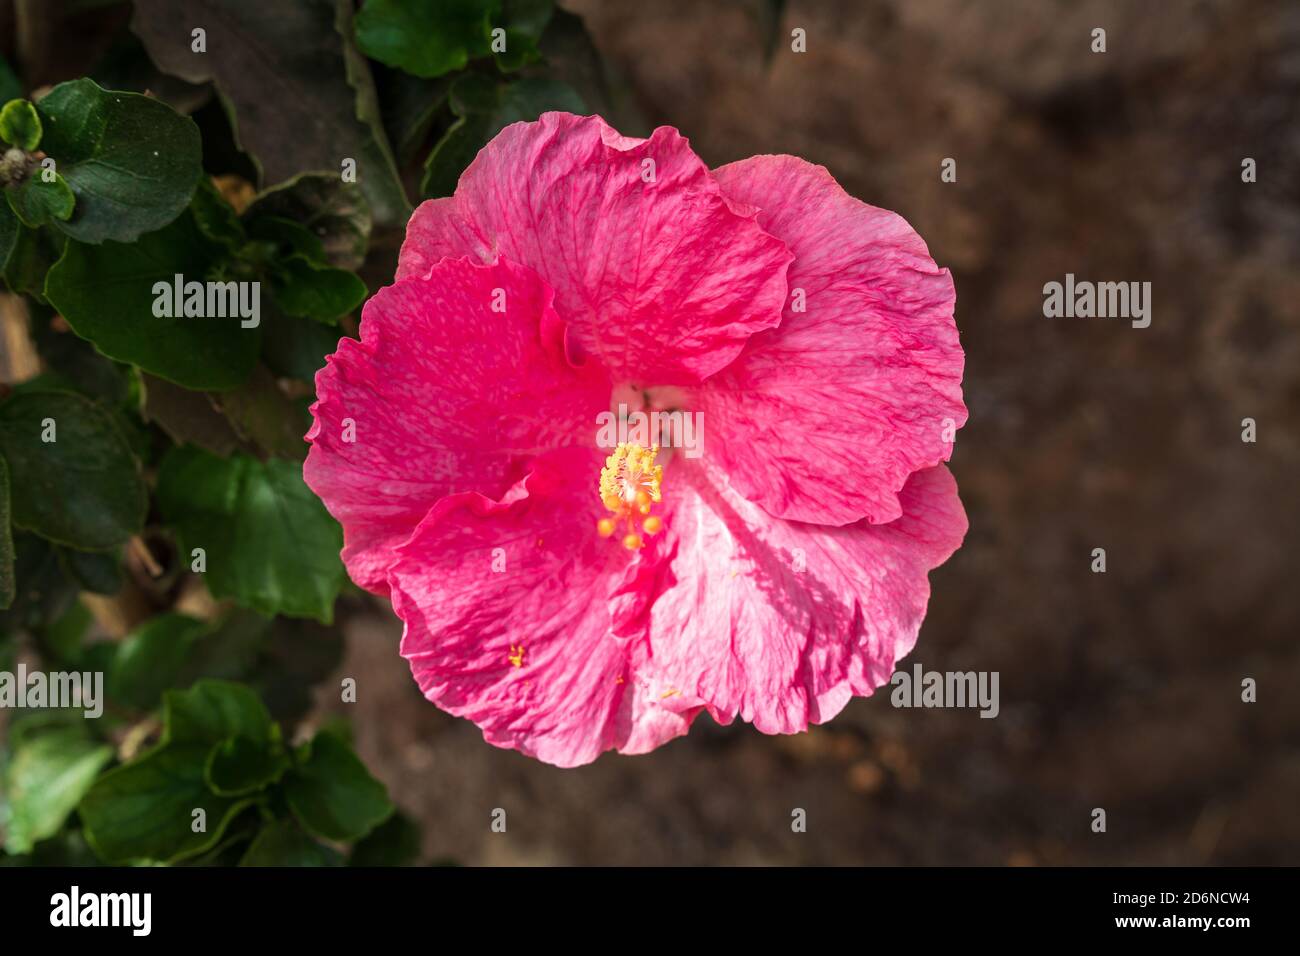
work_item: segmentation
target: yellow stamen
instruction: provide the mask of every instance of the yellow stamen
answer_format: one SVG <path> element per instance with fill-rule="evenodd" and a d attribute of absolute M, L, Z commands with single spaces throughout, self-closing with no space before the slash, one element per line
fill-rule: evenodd
<path fill-rule="evenodd" d="M 610 512 L 619 513 L 634 504 L 660 502 L 660 484 L 662 480 L 662 466 L 656 465 L 655 460 L 659 450 L 657 445 L 647 449 L 636 443 L 619 444 L 607 460 L 600 477 L 600 493 L 602 501 Z"/>
<path fill-rule="evenodd" d="M 599 495 L 610 516 L 597 521 L 597 531 L 603 538 L 612 536 L 621 522 L 627 531 L 621 539 L 624 547 L 635 551 L 644 545 L 641 529 L 652 535 L 663 529 L 662 519 L 651 515 L 652 505 L 661 501 L 662 465 L 655 464 L 659 446 L 647 448 L 635 443 L 619 444 L 607 458 L 600 475 Z"/>
<path fill-rule="evenodd" d="M 525 653 L 525 649 L 522 644 L 517 646 L 513 645 L 510 646 L 510 653 L 507 660 L 516 668 L 522 667 Z"/>

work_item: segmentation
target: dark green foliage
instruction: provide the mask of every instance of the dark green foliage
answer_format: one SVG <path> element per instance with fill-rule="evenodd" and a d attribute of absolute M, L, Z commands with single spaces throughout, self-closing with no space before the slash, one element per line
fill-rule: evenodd
<path fill-rule="evenodd" d="M 319 685 L 337 677 L 345 646 L 336 618 L 349 604 L 340 528 L 302 479 L 315 375 L 342 338 L 356 336 L 358 311 L 372 288 L 391 281 L 403 229 L 416 200 L 449 193 L 476 152 L 504 126 L 554 108 L 582 112 L 612 103 L 598 59 L 578 19 L 545 0 L 414 2 L 331 0 L 135 0 L 129 25 L 116 5 L 31 4 L 43 35 L 76 39 L 76 73 L 33 52 L 21 76 L 0 59 L 0 272 L 38 368 L 0 386 L 0 672 L 36 655 L 40 668 L 102 676 L 93 720 L 82 709 L 25 711 L 0 740 L 0 815 L 5 865 L 126 864 L 352 866 L 412 865 L 420 860 L 421 834 L 330 721 L 303 718 L 334 703 Z M 184 29 L 177 24 L 203 25 L 205 49 Z M 76 30 L 64 30 L 73 7 L 82 8 Z"/>

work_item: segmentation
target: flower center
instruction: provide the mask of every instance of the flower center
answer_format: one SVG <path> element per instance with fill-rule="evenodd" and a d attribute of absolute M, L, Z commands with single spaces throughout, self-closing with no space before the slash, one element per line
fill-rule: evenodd
<path fill-rule="evenodd" d="M 608 458 L 600 474 L 599 492 L 602 502 L 611 515 L 597 522 L 597 529 L 602 537 L 611 537 L 622 523 L 626 530 L 622 538 L 623 546 L 633 551 L 643 546 L 642 532 L 653 535 L 663 529 L 661 517 L 650 514 L 653 504 L 660 501 L 663 467 L 655 463 L 659 450 L 658 445 L 647 448 L 635 443 L 620 444 Z"/>

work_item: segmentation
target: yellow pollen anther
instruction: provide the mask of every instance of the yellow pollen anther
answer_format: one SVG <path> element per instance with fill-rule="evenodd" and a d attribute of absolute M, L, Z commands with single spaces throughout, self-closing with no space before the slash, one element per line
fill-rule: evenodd
<path fill-rule="evenodd" d="M 600 477 L 600 496 L 606 508 L 616 514 L 626 511 L 630 506 L 659 501 L 662 476 L 662 466 L 656 465 L 655 460 L 659 450 L 657 445 L 647 449 L 635 443 L 619 444 L 612 455 L 608 456 Z"/>
<path fill-rule="evenodd" d="M 663 519 L 651 515 L 652 505 L 661 501 L 662 465 L 656 464 L 659 446 L 647 448 L 635 443 L 619 444 L 607 458 L 600 475 L 599 492 L 603 504 L 611 515 L 597 522 L 597 531 L 603 537 L 611 537 L 621 523 L 627 528 L 621 542 L 628 550 L 636 550 L 643 546 L 642 530 L 651 535 L 663 529 Z"/>
<path fill-rule="evenodd" d="M 516 668 L 520 668 L 523 663 L 525 652 L 523 644 L 517 646 L 513 645 L 510 646 L 510 653 L 507 660 Z"/>

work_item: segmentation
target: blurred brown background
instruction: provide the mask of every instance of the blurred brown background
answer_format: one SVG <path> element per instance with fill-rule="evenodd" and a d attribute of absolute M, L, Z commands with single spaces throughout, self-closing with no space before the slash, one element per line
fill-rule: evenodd
<path fill-rule="evenodd" d="M 685 864 L 1300 864 L 1300 589 L 1297 585 L 1300 374 L 1300 7 L 1297 3 L 900 0 L 789 2 L 780 13 L 770 62 L 763 51 L 771 4 L 690 0 L 572 0 L 648 121 L 679 126 L 711 166 L 758 153 L 793 153 L 826 165 L 851 194 L 905 215 L 955 275 L 970 417 L 952 462 L 972 524 L 965 546 L 932 577 L 933 599 L 913 660 L 930 669 L 1000 671 L 1001 716 L 985 721 L 973 711 L 892 709 L 886 694 L 853 702 L 834 722 L 797 737 L 767 738 L 745 725 L 719 728 L 703 715 L 690 735 L 642 758 L 607 755 L 588 768 L 561 771 L 484 744 L 477 729 L 424 703 L 394 649 L 399 627 L 388 615 L 355 621 L 343 674 L 360 677 L 361 701 L 348 707 L 362 755 L 424 826 L 427 855 L 470 863 Z M 1070 272 L 1083 279 L 1153 283 L 1153 322 L 1146 330 L 1111 319 L 1044 319 L 1042 285 Z M 1091 833 L 1091 808 L 1107 809 L 1108 833 Z M 1259 703 L 1240 701 L 1242 678 L 1258 680 Z M 1092 548 L 1106 548 L 1108 573 L 1090 573 Z M 1241 442 L 1241 419 L 1257 419 L 1258 443 Z M 792 28 L 807 30 L 807 54 L 790 52 Z M 1090 52 L 1092 28 L 1107 29 L 1107 53 Z M 1242 158 L 1258 161 L 1258 183 L 1241 182 Z M 791 833 L 793 807 L 807 809 L 808 832 Z M 957 183 L 939 181 L 944 157 L 957 159 Z M 507 809 L 508 833 L 489 831 L 495 807 Z"/>

